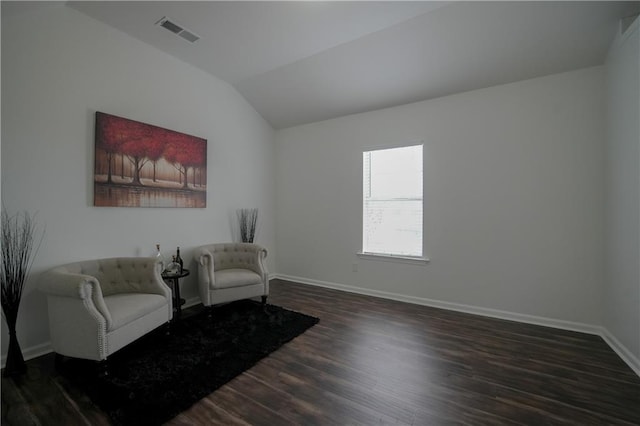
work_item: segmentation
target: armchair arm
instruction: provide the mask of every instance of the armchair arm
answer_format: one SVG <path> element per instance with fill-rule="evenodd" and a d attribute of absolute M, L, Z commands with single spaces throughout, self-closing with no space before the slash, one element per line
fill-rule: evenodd
<path fill-rule="evenodd" d="M 213 256 L 211 252 L 206 248 L 202 247 L 200 247 L 196 249 L 195 254 L 196 259 L 197 259 L 200 266 L 212 265 L 213 267 Z"/>
<path fill-rule="evenodd" d="M 246 251 L 255 255 L 255 265 L 248 265 L 248 268 L 252 269 L 262 277 L 264 282 L 267 283 L 268 281 L 268 274 L 267 269 L 265 264 L 265 260 L 267 256 L 267 249 L 257 244 L 251 243 L 241 243 L 242 249 Z"/>
<path fill-rule="evenodd" d="M 214 285 L 215 281 L 214 270 L 214 262 L 212 253 L 209 250 L 207 245 L 196 249 L 195 254 L 198 264 L 198 288 L 201 299 L 207 307 L 210 303 L 210 299 L 209 288 Z"/>
<path fill-rule="evenodd" d="M 268 274 L 265 262 L 268 253 L 266 248 L 265 248 L 260 245 L 252 243 L 241 243 L 242 250 L 243 250 L 254 255 L 255 259 L 253 264 L 249 264 L 247 267 L 253 270 L 257 273 L 263 278 L 263 282 L 268 283 Z"/>
<path fill-rule="evenodd" d="M 49 296 L 65 297 L 75 299 L 84 304 L 87 309 L 97 311 L 106 321 L 107 328 L 110 328 L 112 321 L 111 316 L 104 301 L 100 284 L 96 278 L 89 275 L 54 270 L 45 274 L 38 288 Z"/>
<path fill-rule="evenodd" d="M 268 252 L 267 252 L 266 248 L 260 247 L 258 249 L 258 262 L 257 262 L 260 272 L 259 272 L 262 277 L 266 287 L 267 287 L 267 294 L 268 292 L 269 279 L 268 276 L 268 271 L 265 264 L 265 260 L 267 256 Z"/>
<path fill-rule="evenodd" d="M 94 284 L 100 285 L 96 278 L 89 275 L 66 272 L 54 271 L 50 271 L 44 275 L 43 280 L 39 285 L 39 289 L 44 292 L 52 295 L 85 299 L 91 297 L 90 286 Z"/>

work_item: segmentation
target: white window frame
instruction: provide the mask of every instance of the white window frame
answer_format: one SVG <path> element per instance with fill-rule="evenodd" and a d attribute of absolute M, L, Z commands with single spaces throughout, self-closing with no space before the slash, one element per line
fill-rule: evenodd
<path fill-rule="evenodd" d="M 424 221 L 425 204 L 424 189 L 424 180 L 422 185 L 422 222 L 421 226 L 422 238 L 421 255 L 417 256 L 389 253 L 368 252 L 364 251 L 365 242 L 364 238 L 365 232 L 365 220 L 364 216 L 365 210 L 365 179 L 364 172 L 365 162 L 364 157 L 366 153 L 374 151 L 402 148 L 407 148 L 417 146 L 422 146 L 422 155 L 423 177 L 424 178 L 424 154 L 425 150 L 423 140 L 416 142 L 408 143 L 405 145 L 397 145 L 381 147 L 377 147 L 363 150 L 361 158 L 361 171 L 360 175 L 362 180 L 361 185 L 362 190 L 361 199 L 361 212 L 360 216 L 362 233 L 361 237 L 361 251 L 357 252 L 358 257 L 364 260 L 383 261 L 414 264 L 426 264 L 430 260 L 425 256 Z"/>

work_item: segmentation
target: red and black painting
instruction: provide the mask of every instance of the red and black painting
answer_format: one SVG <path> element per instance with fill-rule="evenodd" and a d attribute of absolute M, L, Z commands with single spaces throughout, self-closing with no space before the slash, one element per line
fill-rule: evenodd
<path fill-rule="evenodd" d="M 94 206 L 140 207 L 181 207 L 202 208 L 206 207 L 207 157 L 207 141 L 201 138 L 100 112 L 96 112 L 95 139 Z"/>

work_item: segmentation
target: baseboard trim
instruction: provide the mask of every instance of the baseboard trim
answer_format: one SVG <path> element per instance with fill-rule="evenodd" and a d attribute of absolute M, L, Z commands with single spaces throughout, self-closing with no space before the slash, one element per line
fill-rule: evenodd
<path fill-rule="evenodd" d="M 51 342 L 49 341 L 44 343 L 28 347 L 22 350 L 23 358 L 26 360 L 32 359 L 52 352 Z M 0 360 L 1 368 L 4 368 L 6 365 L 6 354 L 3 354 Z"/>
<path fill-rule="evenodd" d="M 511 312 L 456 303 L 442 301 L 438 300 L 405 295 L 328 282 L 283 274 L 276 274 L 276 277 L 281 279 L 354 293 L 426 306 L 479 315 L 488 317 L 525 323 L 590 334 L 601 335 L 601 327 L 593 325 Z"/>
<path fill-rule="evenodd" d="M 53 352 L 50 340 L 48 342 L 22 349 L 23 357 L 25 361 L 45 355 L 49 353 Z M 201 303 L 201 302 L 199 297 L 191 297 L 193 298 L 186 299 L 183 308 L 188 308 L 196 305 Z M 0 358 L 0 367 L 4 368 L 6 364 L 6 354 L 3 354 Z"/>
<path fill-rule="evenodd" d="M 603 339 L 617 354 L 640 378 L 640 360 L 625 346 L 607 329 L 603 327 L 600 334 Z"/>
<path fill-rule="evenodd" d="M 273 274 L 273 278 L 277 278 L 300 283 L 370 296 L 410 303 L 495 318 L 548 327 L 600 336 L 623 361 L 640 377 L 640 360 L 619 341 L 610 331 L 603 327 L 594 325 L 542 317 L 486 308 L 431 299 L 404 295 L 318 280 L 311 279 L 283 274 Z"/>

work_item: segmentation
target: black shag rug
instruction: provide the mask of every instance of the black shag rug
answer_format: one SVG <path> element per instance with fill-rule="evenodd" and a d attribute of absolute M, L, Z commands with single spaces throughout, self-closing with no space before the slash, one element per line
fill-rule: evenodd
<path fill-rule="evenodd" d="M 264 306 L 252 300 L 244 300 L 214 308 L 212 319 L 204 312 L 183 319 L 171 327 L 171 333 L 167 336 L 164 330 L 158 329 L 112 355 L 109 359 L 109 375 L 102 377 L 97 374 L 95 362 L 68 358 L 58 365 L 60 373 L 85 392 L 91 400 L 109 415 L 116 425 L 159 425 L 169 420 L 255 364 L 263 358 L 317 323 L 319 319 L 272 305 Z"/>

